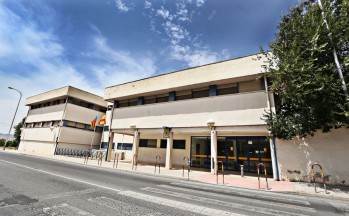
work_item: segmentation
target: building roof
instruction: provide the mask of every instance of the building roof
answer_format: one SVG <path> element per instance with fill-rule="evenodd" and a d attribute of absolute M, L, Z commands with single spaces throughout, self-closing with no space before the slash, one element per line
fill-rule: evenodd
<path fill-rule="evenodd" d="M 27 98 L 26 101 L 25 105 L 32 105 L 40 103 L 47 101 L 51 101 L 51 100 L 64 98 L 68 96 L 75 98 L 104 107 L 108 106 L 107 105 L 107 102 L 103 100 L 103 98 L 102 97 L 91 93 L 72 86 L 67 86 L 41 93 Z"/>

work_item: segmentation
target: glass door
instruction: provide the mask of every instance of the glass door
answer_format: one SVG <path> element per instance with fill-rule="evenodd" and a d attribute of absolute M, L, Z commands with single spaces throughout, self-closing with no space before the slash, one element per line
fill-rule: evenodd
<path fill-rule="evenodd" d="M 206 168 L 210 168 L 211 149 L 210 148 L 210 137 L 192 137 L 191 144 L 191 166 L 196 167 Z"/>

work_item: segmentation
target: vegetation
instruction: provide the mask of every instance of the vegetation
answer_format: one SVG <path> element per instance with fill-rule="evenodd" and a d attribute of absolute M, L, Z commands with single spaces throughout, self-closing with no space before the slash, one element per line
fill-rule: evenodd
<path fill-rule="evenodd" d="M 332 128 L 349 127 L 349 114 L 348 110 L 349 104 L 347 93 L 343 90 L 341 81 L 338 75 L 333 55 L 333 47 L 337 50 L 347 88 L 349 80 L 348 72 L 349 68 L 349 0 L 322 0 L 325 16 L 330 28 L 331 34 L 327 29 L 317 1 L 311 0 L 303 2 L 291 9 L 282 19 L 278 26 L 275 41 L 269 44 L 270 52 L 262 51 L 268 60 L 268 64 L 264 68 L 270 72 L 269 76 L 272 81 L 270 88 L 277 98 L 276 114 L 268 112 L 264 116 L 270 130 L 276 138 L 291 139 L 296 136 L 303 137 L 314 135 L 315 131 L 329 132 Z"/>

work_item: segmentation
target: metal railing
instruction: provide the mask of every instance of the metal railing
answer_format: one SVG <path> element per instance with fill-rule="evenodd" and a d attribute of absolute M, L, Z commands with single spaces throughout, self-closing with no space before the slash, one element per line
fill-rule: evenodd
<path fill-rule="evenodd" d="M 119 153 L 115 153 L 114 158 L 113 168 L 117 168 L 119 159 Z"/>
<path fill-rule="evenodd" d="M 183 160 L 183 168 L 182 177 L 184 177 L 185 162 L 187 159 L 187 164 L 188 176 L 188 180 L 189 180 L 190 166 L 190 161 L 189 157 L 184 157 Z"/>
<path fill-rule="evenodd" d="M 132 169 L 133 171 L 135 167 L 135 172 L 137 169 L 137 154 L 135 154 L 133 156 L 132 165 Z"/>
<path fill-rule="evenodd" d="M 224 165 L 222 161 L 217 161 L 216 166 L 216 182 L 218 185 L 218 176 L 219 164 L 221 164 L 222 172 L 223 184 L 224 186 Z"/>
<path fill-rule="evenodd" d="M 260 167 L 263 166 L 265 174 L 266 182 L 266 190 L 269 190 L 267 176 L 266 168 L 264 164 L 263 163 L 259 163 L 257 168 L 258 174 L 258 189 L 260 189 Z"/>
<path fill-rule="evenodd" d="M 75 157 L 84 157 L 86 151 L 91 151 L 86 149 L 81 149 L 65 148 L 57 148 L 56 151 L 56 155 L 72 156 Z"/>
<path fill-rule="evenodd" d="M 158 154 L 156 157 L 155 166 L 154 174 L 155 172 L 156 174 L 157 164 L 158 166 L 158 172 L 160 175 L 160 168 L 161 158 Z"/>
<path fill-rule="evenodd" d="M 322 166 L 321 165 L 316 163 L 317 164 L 312 164 L 311 169 L 312 178 L 314 185 L 315 193 L 317 193 L 316 188 L 316 176 L 314 170 L 314 166 L 318 166 L 320 169 L 320 173 L 322 178 L 322 182 L 324 186 L 325 192 L 327 195 L 326 181 Z"/>

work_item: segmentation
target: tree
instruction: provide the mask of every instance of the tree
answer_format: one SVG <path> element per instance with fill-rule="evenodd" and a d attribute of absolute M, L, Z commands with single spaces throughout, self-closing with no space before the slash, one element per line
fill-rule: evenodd
<path fill-rule="evenodd" d="M 333 46 L 336 48 L 346 83 L 348 88 L 349 77 L 348 73 L 349 67 L 349 0 L 322 0 L 325 15 L 330 27 L 333 43 L 331 43 L 328 31 L 323 20 L 320 7 L 315 0 L 308 0 L 297 5 L 284 16 L 278 26 L 275 41 L 269 44 L 270 52 L 262 51 L 269 61 L 265 68 L 270 72 L 269 76 L 272 81 L 270 89 L 275 95 L 277 100 L 276 113 L 267 112 L 264 117 L 269 129 L 275 137 L 283 139 L 291 139 L 295 136 L 304 137 L 308 135 L 314 135 L 315 131 L 329 132 L 332 128 L 349 127 L 349 102 L 338 75 L 333 56 Z"/>
<path fill-rule="evenodd" d="M 8 144 L 8 146 L 17 147 L 19 145 L 21 136 L 21 128 L 23 128 L 25 122 L 25 118 L 23 118 L 22 121 L 15 126 L 14 127 L 15 131 L 14 133 L 14 137 L 15 139 L 13 140 L 11 145 Z"/>

